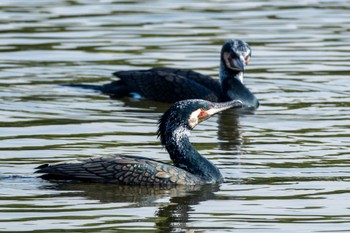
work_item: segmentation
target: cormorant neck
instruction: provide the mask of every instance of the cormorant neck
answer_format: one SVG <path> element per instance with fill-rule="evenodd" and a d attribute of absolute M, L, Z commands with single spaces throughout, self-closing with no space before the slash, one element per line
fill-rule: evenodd
<path fill-rule="evenodd" d="M 223 181 L 223 177 L 217 167 L 213 166 L 215 165 L 201 155 L 199 153 L 192 145 L 189 140 L 190 130 L 184 126 L 179 126 L 172 130 L 165 133 L 165 137 L 167 137 L 165 141 L 165 146 L 175 166 L 183 169 L 193 174 L 198 176 L 208 183 L 212 183 L 219 182 Z"/>
<path fill-rule="evenodd" d="M 220 67 L 220 78 L 225 101 L 234 100 L 240 100 L 243 102 L 244 108 L 251 109 L 257 109 L 259 106 L 259 102 L 255 95 L 251 93 L 249 89 L 243 84 L 243 74 L 245 73 L 238 71 L 234 71 L 226 68 L 222 61 Z"/>
<path fill-rule="evenodd" d="M 236 71 L 229 69 L 225 66 L 224 62 L 222 61 L 220 64 L 220 69 L 219 73 L 221 84 L 223 84 L 224 80 L 229 79 L 227 78 L 232 78 L 236 79 L 242 83 L 243 85 L 243 80 L 244 72 L 240 71 Z"/>

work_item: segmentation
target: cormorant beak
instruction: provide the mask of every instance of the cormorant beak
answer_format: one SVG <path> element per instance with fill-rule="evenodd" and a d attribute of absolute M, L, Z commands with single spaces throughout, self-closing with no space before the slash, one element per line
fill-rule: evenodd
<path fill-rule="evenodd" d="M 229 52 L 224 52 L 223 56 L 226 66 L 230 69 L 236 71 L 244 72 L 245 65 L 249 62 L 248 58 L 246 61 L 243 57 L 244 56 L 237 56 L 236 54 Z"/>
<path fill-rule="evenodd" d="M 239 100 L 231 100 L 233 101 L 218 103 L 213 103 L 213 107 L 207 110 L 205 110 L 201 109 L 201 111 L 198 115 L 198 123 L 199 123 L 206 120 L 217 113 L 232 108 L 243 108 L 243 103 Z"/>

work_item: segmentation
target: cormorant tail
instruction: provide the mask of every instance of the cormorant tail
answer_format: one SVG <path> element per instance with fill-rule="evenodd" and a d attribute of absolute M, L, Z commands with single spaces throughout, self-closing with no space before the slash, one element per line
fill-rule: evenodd
<path fill-rule="evenodd" d="M 118 81 L 113 81 L 113 82 L 102 85 L 82 84 L 62 84 L 62 86 L 73 87 L 93 90 L 101 92 L 104 94 L 108 95 L 112 98 L 121 98 L 130 94 L 130 90 L 128 88 L 121 80 L 116 80 Z"/>
<path fill-rule="evenodd" d="M 61 86 L 74 87 L 93 90 L 99 91 L 102 91 L 103 90 L 103 86 L 101 85 L 84 84 L 77 84 L 71 83 L 73 84 L 61 84 Z"/>

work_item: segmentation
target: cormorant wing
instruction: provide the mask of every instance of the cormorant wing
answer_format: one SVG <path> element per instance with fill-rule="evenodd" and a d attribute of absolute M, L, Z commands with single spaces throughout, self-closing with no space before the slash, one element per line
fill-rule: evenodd
<path fill-rule="evenodd" d="M 199 178 L 179 168 L 160 162 L 146 158 L 121 155 L 117 155 L 109 157 L 95 157 L 87 159 L 82 159 L 77 161 L 64 163 L 58 163 L 50 165 L 45 164 L 38 167 L 36 173 L 43 173 L 42 178 L 47 179 L 70 180 L 77 180 L 94 182 L 136 185 L 165 185 L 184 184 L 188 185 L 201 183 L 200 182 Z"/>
<path fill-rule="evenodd" d="M 129 91 L 137 93 L 146 98 L 166 102 L 174 102 L 186 99 L 203 99 L 215 102 L 219 102 L 222 97 L 222 92 L 220 82 L 208 76 L 189 70 L 169 68 L 154 68 L 149 70 L 125 71 L 120 71 L 113 74 L 120 79 L 121 82 L 115 82 L 119 85 L 122 84 L 126 85 Z"/>

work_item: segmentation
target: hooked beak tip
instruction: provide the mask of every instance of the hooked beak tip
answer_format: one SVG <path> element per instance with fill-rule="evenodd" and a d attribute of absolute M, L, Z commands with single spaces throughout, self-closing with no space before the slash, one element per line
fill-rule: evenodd
<path fill-rule="evenodd" d="M 243 102 L 240 100 L 232 100 L 232 101 L 220 103 L 217 103 L 217 106 L 213 109 L 207 111 L 209 115 L 213 115 L 219 112 L 221 112 L 228 109 L 233 108 L 243 108 Z"/>
<path fill-rule="evenodd" d="M 234 101 L 230 101 L 232 102 L 231 107 L 232 108 L 243 108 L 243 102 L 240 100 L 232 100 Z"/>
<path fill-rule="evenodd" d="M 231 65 L 231 68 L 241 72 L 244 72 L 245 66 L 245 61 L 240 59 L 241 58 L 238 58 L 234 59 Z"/>

